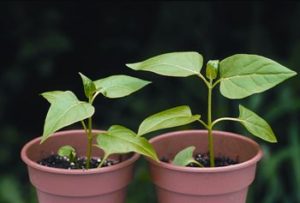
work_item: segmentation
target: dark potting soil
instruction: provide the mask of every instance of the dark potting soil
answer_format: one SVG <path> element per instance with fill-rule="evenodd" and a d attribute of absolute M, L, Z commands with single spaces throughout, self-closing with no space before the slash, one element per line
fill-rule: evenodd
<path fill-rule="evenodd" d="M 219 157 L 215 157 L 215 166 L 217 167 L 233 165 L 239 163 L 238 158 L 238 156 L 235 160 L 225 156 L 221 156 Z M 209 167 L 210 165 L 210 161 L 209 154 L 207 153 L 203 154 L 199 153 L 200 154 L 196 154 L 194 158 L 195 158 L 195 160 L 202 164 L 205 167 Z M 199 167 L 195 164 L 190 164 L 190 167 Z"/>
<path fill-rule="evenodd" d="M 70 162 L 68 158 L 67 157 L 63 157 L 56 154 L 55 154 L 38 161 L 37 163 L 41 165 L 55 168 L 70 169 L 85 169 L 86 163 L 86 157 L 78 157 L 74 162 Z M 99 158 L 92 158 L 90 162 L 90 168 L 97 168 L 101 161 L 101 159 Z M 103 167 L 114 165 L 120 162 L 121 161 L 115 160 L 106 160 L 102 166 Z"/>
<path fill-rule="evenodd" d="M 239 163 L 238 158 L 238 156 L 235 160 L 225 156 L 221 156 L 219 157 L 215 157 L 215 167 L 219 167 L 232 165 L 237 164 Z M 194 156 L 194 159 L 205 167 L 210 167 L 210 161 L 209 154 L 207 153 L 199 153 Z M 187 167 L 200 167 L 192 162 L 191 164 L 187 165 Z M 161 161 L 169 163 L 170 162 L 168 159 L 164 158 L 162 158 Z"/>

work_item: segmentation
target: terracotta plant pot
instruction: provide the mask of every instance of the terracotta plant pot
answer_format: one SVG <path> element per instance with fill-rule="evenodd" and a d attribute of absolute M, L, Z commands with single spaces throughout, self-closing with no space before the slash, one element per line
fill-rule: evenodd
<path fill-rule="evenodd" d="M 263 154 L 261 149 L 257 143 L 250 139 L 233 133 L 218 131 L 213 131 L 214 138 L 215 154 L 217 156 L 225 155 L 234 159 L 238 158 L 239 164 L 224 167 L 210 168 L 197 168 L 177 166 L 162 162 L 158 163 L 148 159 L 150 166 L 150 171 L 152 180 L 156 186 L 157 194 L 159 203 L 245 203 L 247 194 L 248 188 L 255 178 L 256 164 L 261 159 Z M 164 157 L 168 159 L 172 159 L 178 151 L 192 145 L 196 147 L 195 153 L 208 153 L 207 131 L 201 130 L 189 130 L 187 131 L 180 131 L 168 133 L 155 137 L 150 140 L 157 152 L 160 158 Z"/>
<path fill-rule="evenodd" d="M 30 181 L 36 188 L 38 199 L 40 203 L 81 203 L 85 202 L 90 203 L 125 203 L 126 189 L 133 176 L 133 164 L 139 157 L 138 153 L 128 157 L 122 157 L 124 160 L 120 163 L 112 166 L 96 169 L 83 170 L 79 169 L 73 170 L 52 168 L 40 165 L 35 162 L 48 156 L 52 153 L 57 151 L 60 146 L 68 144 L 73 146 L 76 150 L 79 156 L 83 155 L 84 157 L 87 144 L 86 136 L 82 130 L 71 130 L 69 131 L 61 131 L 56 133 L 44 143 L 40 145 L 40 138 L 37 138 L 27 143 L 23 148 L 21 152 L 21 159 L 27 164 Z M 99 156 L 102 154 L 101 150 L 94 148 L 93 151 L 93 156 Z M 97 133 L 101 131 L 93 131 Z"/>

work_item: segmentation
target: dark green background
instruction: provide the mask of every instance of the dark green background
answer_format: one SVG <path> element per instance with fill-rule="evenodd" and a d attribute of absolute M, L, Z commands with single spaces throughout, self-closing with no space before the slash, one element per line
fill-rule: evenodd
<path fill-rule="evenodd" d="M 29 183 L 26 168 L 19 158 L 20 149 L 29 140 L 41 135 L 48 104 L 39 94 L 49 90 L 72 90 L 82 99 L 84 98 L 79 75 L 79 70 L 94 80 L 114 74 L 126 74 L 154 81 L 150 86 L 126 98 L 111 100 L 100 98 L 96 101 L 96 113 L 95 126 L 103 130 L 114 124 L 123 124 L 135 130 L 143 118 L 162 109 L 184 104 L 189 104 L 195 113 L 206 114 L 206 91 L 202 82 L 195 78 L 167 78 L 148 73 L 135 72 L 125 67 L 125 63 L 139 61 L 158 54 L 175 51 L 199 51 L 206 61 L 210 59 L 221 59 L 236 53 L 250 53 L 262 55 L 275 60 L 300 73 L 300 3 L 294 2 L 282 3 L 260 2 L 160 2 L 100 3 L 63 1 L 65 2 L 29 2 L 25 3 L 17 2 L 0 3 L 0 128 L 0 162 L 1 166 L 0 185 L 0 203 L 36 203 L 34 190 Z M 240 103 L 253 110 L 263 117 L 270 123 L 278 137 L 279 144 L 269 144 L 253 138 L 263 146 L 265 154 L 264 159 L 260 162 L 256 179 L 250 190 L 247 203 L 293 203 L 300 202 L 300 152 L 299 129 L 300 97 L 299 93 L 300 83 L 298 75 L 271 90 L 242 100 L 230 101 L 214 93 L 214 117 L 225 116 L 237 116 L 237 105 Z M 137 164 L 135 180 L 129 187 L 127 203 L 156 203 L 154 188 L 150 181 L 146 163 L 142 157 Z M 247 134 L 239 125 L 225 122 L 220 128 Z M 199 128 L 199 126 L 186 126 L 182 128 Z"/>

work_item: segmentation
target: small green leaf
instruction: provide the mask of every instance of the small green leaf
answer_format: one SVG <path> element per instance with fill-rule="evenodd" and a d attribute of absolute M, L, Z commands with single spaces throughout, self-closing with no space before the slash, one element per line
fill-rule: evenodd
<path fill-rule="evenodd" d="M 86 102 L 79 101 L 75 95 L 70 91 L 54 91 L 50 92 L 46 92 L 41 95 L 49 101 L 51 105 L 47 113 L 44 125 L 44 130 L 41 142 L 43 142 L 53 133 L 62 128 L 72 124 L 90 117 L 94 114 L 94 107 L 90 104 Z"/>
<path fill-rule="evenodd" d="M 155 114 L 148 117 L 140 124 L 138 132 L 138 135 L 141 136 L 147 133 L 158 130 L 168 128 L 175 127 L 191 123 L 197 120 L 199 120 L 200 116 L 201 115 L 192 115 L 191 111 L 189 106 L 178 106 Z"/>
<path fill-rule="evenodd" d="M 126 96 L 138 90 L 151 83 L 151 82 L 143 80 L 133 77 L 125 75 L 115 75 L 94 81 L 97 91 L 101 92 L 105 97 L 112 98 L 118 98 Z"/>
<path fill-rule="evenodd" d="M 154 160 L 159 161 L 159 160 L 154 149 L 150 143 L 145 138 L 137 136 L 134 132 L 129 129 L 119 125 L 112 125 L 106 133 L 100 133 L 97 137 L 97 145 L 95 145 L 105 151 L 105 156 L 108 156 L 112 154 L 116 154 L 134 152 L 144 155 Z"/>
<path fill-rule="evenodd" d="M 73 147 L 69 145 L 65 145 L 65 146 L 60 147 L 57 153 L 60 156 L 69 158 L 70 162 L 73 162 L 76 156 L 76 151 Z"/>
<path fill-rule="evenodd" d="M 249 132 L 258 137 L 269 142 L 277 142 L 276 136 L 274 134 L 269 124 L 263 119 L 253 112 L 241 105 L 239 105 L 239 109 L 240 113 L 238 120 L 239 119 L 241 123 Z"/>
<path fill-rule="evenodd" d="M 126 64 L 126 66 L 134 70 L 140 70 L 153 72 L 161 75 L 177 77 L 186 77 L 192 75 L 197 75 L 199 74 L 203 64 L 203 58 L 199 53 L 195 52 L 172 52 L 174 53 L 169 53 L 156 56 L 141 62 L 129 64 Z"/>
<path fill-rule="evenodd" d="M 214 79 L 216 78 L 218 74 L 219 64 L 219 60 L 209 60 L 206 67 L 206 77 L 210 79 Z"/>
<path fill-rule="evenodd" d="M 81 73 L 79 73 L 81 77 L 83 83 L 84 89 L 85 94 L 87 98 L 91 98 L 94 93 L 95 93 L 96 89 L 96 87 L 93 81 L 86 76 Z"/>
<path fill-rule="evenodd" d="M 203 165 L 196 161 L 193 157 L 193 153 L 195 149 L 195 147 L 193 146 L 191 146 L 184 149 L 177 153 L 172 163 L 175 165 L 180 166 L 186 166 L 192 163 L 196 164 L 201 167 L 203 167 Z"/>
<path fill-rule="evenodd" d="M 228 98 L 233 99 L 240 99 L 249 96 L 253 94 L 262 92 L 271 88 L 289 78 L 297 74 L 297 73 L 289 69 L 270 59 L 261 56 L 255 55 L 241 54 L 237 54 L 224 59 L 220 63 L 220 90 L 222 95 Z"/>

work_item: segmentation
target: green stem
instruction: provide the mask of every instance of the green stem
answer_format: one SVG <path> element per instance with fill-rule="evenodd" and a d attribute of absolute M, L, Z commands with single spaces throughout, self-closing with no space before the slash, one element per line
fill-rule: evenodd
<path fill-rule="evenodd" d="M 200 167 L 204 167 L 202 164 L 197 161 L 193 161 L 191 162 L 199 166 Z"/>
<path fill-rule="evenodd" d="M 90 102 L 88 103 L 93 104 L 94 101 L 98 95 L 99 94 L 102 92 L 98 91 L 91 97 L 93 98 L 90 98 Z"/>
<path fill-rule="evenodd" d="M 88 141 L 87 148 L 87 152 L 86 157 L 87 155 L 86 169 L 89 169 L 90 168 L 90 164 L 92 152 L 93 139 L 92 126 L 92 117 L 90 117 L 88 118 L 87 135 Z M 89 97 L 89 103 L 92 104 L 95 97 Z M 85 128 L 86 130 L 86 125 Z"/>
<path fill-rule="evenodd" d="M 198 75 L 199 78 L 203 80 L 207 87 L 210 88 L 211 85 L 200 72 Z"/>
<path fill-rule="evenodd" d="M 98 168 L 101 168 L 105 161 L 107 160 L 108 156 L 105 154 L 103 158 L 98 166 Z"/>
<path fill-rule="evenodd" d="M 217 81 L 213 83 L 212 88 L 214 88 L 217 84 L 221 82 L 221 79 L 217 80 Z"/>
<path fill-rule="evenodd" d="M 93 138 L 92 131 L 92 117 L 91 117 L 89 118 L 88 119 L 88 133 L 87 135 L 88 139 L 87 152 L 87 156 L 86 169 L 89 169 L 90 168 L 90 164 L 92 151 Z"/>
<path fill-rule="evenodd" d="M 207 129 L 208 129 L 208 126 L 203 120 L 199 119 L 198 121 Z"/>
<path fill-rule="evenodd" d="M 85 123 L 83 119 L 81 122 L 81 123 L 83 127 L 86 134 L 88 134 L 88 131 Z"/>
<path fill-rule="evenodd" d="M 237 118 L 227 117 L 222 117 L 224 118 L 215 119 L 217 120 L 213 121 L 211 125 L 212 125 L 212 127 L 218 123 L 222 121 L 228 120 L 233 121 L 241 122 L 243 121 Z"/>
<path fill-rule="evenodd" d="M 208 104 L 207 119 L 208 135 L 209 151 L 210 163 L 210 167 L 214 167 L 215 166 L 214 153 L 214 146 L 212 132 L 212 126 L 213 128 L 212 121 L 212 91 L 213 87 L 212 83 L 212 79 L 209 80 L 208 93 Z"/>

